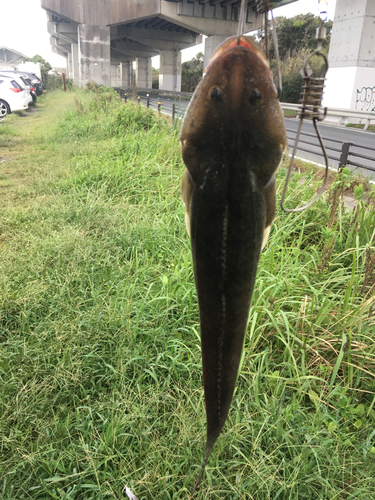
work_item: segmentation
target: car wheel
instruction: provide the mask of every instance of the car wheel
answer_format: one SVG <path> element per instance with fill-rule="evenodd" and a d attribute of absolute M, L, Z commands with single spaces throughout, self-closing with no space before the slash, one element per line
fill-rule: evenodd
<path fill-rule="evenodd" d="M 8 104 L 4 101 L 0 99 L 0 119 L 3 118 L 8 114 L 10 114 L 10 109 Z"/>

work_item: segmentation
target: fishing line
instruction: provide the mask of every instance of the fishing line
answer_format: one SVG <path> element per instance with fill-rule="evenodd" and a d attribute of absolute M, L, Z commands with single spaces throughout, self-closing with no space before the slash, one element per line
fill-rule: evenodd
<path fill-rule="evenodd" d="M 277 34 L 273 13 L 273 9 L 271 9 L 272 31 L 273 40 L 274 44 L 275 55 L 277 68 L 278 84 L 277 88 L 278 92 L 278 96 L 280 100 L 281 97 L 282 91 L 282 80 L 280 64 L 279 52 Z"/>
<path fill-rule="evenodd" d="M 247 10 L 247 6 L 248 0 L 242 0 L 241 3 L 239 19 L 238 27 L 238 31 L 237 35 L 238 39 L 238 46 L 240 43 L 240 37 L 244 34 L 245 28 Z"/>
<path fill-rule="evenodd" d="M 276 26 L 273 14 L 273 8 L 277 6 L 277 2 L 279 2 L 282 0 L 277 0 L 273 2 L 269 0 L 257 0 L 256 9 L 257 12 L 262 15 L 262 24 L 261 33 L 262 43 L 262 47 L 265 53 L 267 60 L 269 60 L 269 50 L 270 46 L 269 39 L 269 30 L 270 32 L 268 12 L 271 12 L 271 20 L 272 36 L 275 55 L 276 63 L 276 67 L 278 83 L 277 87 L 278 95 L 279 100 L 281 98 L 282 88 L 282 80 L 280 62 L 278 43 L 277 32 Z"/>

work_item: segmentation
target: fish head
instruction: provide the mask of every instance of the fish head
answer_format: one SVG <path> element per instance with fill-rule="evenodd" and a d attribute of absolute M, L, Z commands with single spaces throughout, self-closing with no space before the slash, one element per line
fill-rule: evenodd
<path fill-rule="evenodd" d="M 231 37 L 220 45 L 209 62 L 204 75 L 193 96 L 183 124 L 180 137 L 183 159 L 194 181 L 204 174 L 206 153 L 208 163 L 213 154 L 224 155 L 221 145 L 225 144 L 225 152 L 237 153 L 247 158 L 257 186 L 261 189 L 268 184 L 278 166 L 287 142 L 283 116 L 267 59 L 257 43 L 248 37 Z M 199 162 L 193 161 L 199 157 Z"/>

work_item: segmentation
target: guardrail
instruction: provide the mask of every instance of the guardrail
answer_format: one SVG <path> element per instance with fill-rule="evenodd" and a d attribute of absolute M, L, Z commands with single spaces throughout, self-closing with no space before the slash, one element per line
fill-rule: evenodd
<path fill-rule="evenodd" d="M 338 108 L 328 108 L 328 112 L 325 121 L 327 123 L 344 126 L 349 123 L 349 119 L 358 120 L 360 124 L 364 123 L 364 130 L 367 130 L 373 120 L 375 123 L 375 111 L 356 111 Z M 162 96 L 177 97 L 188 100 L 190 100 L 193 94 L 188 92 L 181 92 L 158 89 L 138 88 L 134 89 L 130 87 L 119 87 L 115 89 L 121 93 L 125 93 L 131 96 L 134 91 L 137 93 Z M 298 104 L 285 103 L 281 102 L 281 107 L 285 110 L 289 110 L 294 111 L 298 114 L 300 107 Z"/>
<path fill-rule="evenodd" d="M 350 165 L 375 172 L 375 152 L 375 148 L 359 146 L 353 143 L 346 142 L 322 136 L 322 138 L 324 143 L 328 158 L 338 162 L 338 168 L 340 172 L 345 166 Z M 316 135 L 317 134 L 301 131 L 297 149 L 308 153 L 316 155 L 317 151 L 307 147 L 310 146 L 320 148 Z M 287 135 L 290 148 L 294 147 L 294 141 L 296 133 L 296 130 L 286 127 Z M 367 160 L 367 164 L 360 161 L 360 159 Z M 374 152 L 374 153 L 371 157 L 371 152 Z"/>
<path fill-rule="evenodd" d="M 327 115 L 324 122 L 331 124 L 335 124 L 340 126 L 344 126 L 348 123 L 350 118 L 355 120 L 359 120 L 359 124 L 365 122 L 364 130 L 367 130 L 371 123 L 371 121 L 375 121 L 375 112 L 371 111 L 354 111 L 346 109 L 336 108 L 328 108 Z M 296 104 L 284 103 L 280 103 L 282 108 L 285 110 L 290 110 L 294 111 L 298 113 L 300 109 L 300 105 Z"/>
<path fill-rule="evenodd" d="M 156 89 L 145 88 L 137 87 L 135 89 L 131 87 L 114 87 L 115 90 L 120 93 L 125 93 L 129 96 L 133 96 L 133 93 L 137 94 L 144 94 L 175 97 L 180 97 L 184 99 L 190 100 L 194 93 L 184 92 L 179 92 L 170 90 Z"/>
<path fill-rule="evenodd" d="M 189 93 L 181 93 L 170 91 L 162 91 L 151 89 L 137 89 L 136 93 L 131 89 L 119 88 L 115 88 L 116 91 L 125 102 L 131 99 L 136 100 L 144 105 L 158 110 L 159 115 L 161 111 L 172 116 L 172 121 L 176 118 L 182 118 L 188 104 L 193 94 Z M 172 101 L 167 102 L 163 101 L 163 106 L 161 103 L 160 98 L 175 98 L 173 103 Z M 185 103 L 183 107 L 180 104 L 182 99 Z M 177 98 L 179 102 L 176 103 Z"/>
<path fill-rule="evenodd" d="M 160 112 L 164 112 L 172 116 L 172 120 L 182 117 L 187 106 L 188 102 L 193 94 L 153 89 L 141 89 L 137 88 L 135 93 L 132 88 L 117 88 L 115 89 L 125 101 L 132 98 L 148 107 L 152 107 Z M 375 172 L 375 148 L 359 146 L 353 143 L 345 142 L 322 136 L 329 159 L 338 162 L 339 172 L 347 165 L 350 165 Z M 315 133 L 306 132 L 302 130 L 299 139 L 298 150 L 321 157 L 322 156 L 319 144 Z M 353 112 L 349 110 L 344 110 L 330 109 L 328 115 L 340 116 L 348 118 L 349 116 L 368 120 L 367 128 L 371 120 L 375 120 L 375 113 L 361 112 Z M 294 145 L 296 130 L 286 127 L 289 145 L 291 149 Z M 282 108 L 299 112 L 299 106 L 295 104 L 281 103 Z M 313 150 L 312 147 L 318 148 Z M 176 104 L 177 98 L 179 102 Z"/>

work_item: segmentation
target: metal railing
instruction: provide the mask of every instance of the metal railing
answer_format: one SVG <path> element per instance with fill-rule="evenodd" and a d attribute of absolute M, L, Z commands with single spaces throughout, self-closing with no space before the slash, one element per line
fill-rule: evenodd
<path fill-rule="evenodd" d="M 193 94 L 155 89 L 143 89 L 137 88 L 135 93 L 133 88 L 115 88 L 116 92 L 126 101 L 136 96 L 136 100 L 146 106 L 156 109 L 172 116 L 172 120 L 182 117 Z M 353 143 L 322 136 L 329 159 L 338 162 L 338 168 L 340 172 L 347 165 L 375 172 L 375 147 L 361 146 Z M 320 147 L 315 133 L 306 132 L 302 130 L 300 136 L 297 150 L 305 152 L 317 156 L 321 156 Z M 371 120 L 375 120 L 375 112 L 355 112 L 347 110 L 328 109 L 328 116 L 332 115 L 365 119 L 367 120 L 366 129 Z M 294 145 L 296 130 L 286 127 L 289 146 L 291 149 Z M 281 103 L 282 108 L 299 112 L 299 106 L 295 104 Z M 365 159 L 366 163 L 360 162 Z"/>
<path fill-rule="evenodd" d="M 328 108 L 326 117 L 324 122 L 331 124 L 330 121 L 337 125 L 344 127 L 349 121 L 350 118 L 355 120 L 359 120 L 360 124 L 364 123 L 364 130 L 367 130 L 371 123 L 371 121 L 375 121 L 375 111 L 355 111 L 346 109 L 336 108 Z M 296 104 L 284 103 L 280 103 L 282 108 L 286 110 L 296 111 L 297 115 L 300 109 L 300 105 Z"/>
<path fill-rule="evenodd" d="M 322 137 L 327 153 L 328 158 L 338 162 L 338 168 L 340 172 L 344 167 L 349 165 L 371 171 L 371 172 L 375 172 L 375 148 L 363 146 L 326 137 L 323 135 Z M 317 155 L 317 151 L 308 146 L 320 148 L 316 135 L 313 133 L 301 131 L 297 149 L 310 154 Z M 292 134 L 296 135 L 296 130 L 286 127 L 289 146 L 291 149 L 294 145 L 294 138 Z M 367 163 L 360 162 L 358 159 L 362 159 L 367 160 Z"/>
<path fill-rule="evenodd" d="M 183 99 L 190 100 L 194 93 L 186 92 L 179 92 L 170 90 L 156 89 L 145 88 L 137 87 L 134 89 L 131 87 L 113 87 L 117 92 L 121 94 L 125 93 L 131 96 L 135 90 L 137 94 L 144 94 L 173 97 L 178 97 Z"/>
<path fill-rule="evenodd" d="M 158 110 L 159 116 L 161 112 L 172 116 L 172 120 L 182 118 L 193 93 L 181 93 L 170 91 L 162 91 L 151 89 L 137 89 L 136 96 L 137 103 L 141 103 L 147 107 L 151 107 Z M 125 102 L 135 97 L 133 89 L 115 88 L 116 91 Z M 175 98 L 169 101 L 164 100 L 162 105 L 160 98 L 170 98 Z M 181 106 L 181 99 L 185 105 Z"/>
<path fill-rule="evenodd" d="M 375 111 L 356 111 L 338 108 L 328 108 L 328 111 L 326 119 L 326 123 L 330 123 L 330 119 L 336 124 L 340 126 L 345 126 L 349 121 L 349 119 L 359 120 L 360 124 L 364 123 L 364 130 L 367 130 L 371 123 L 371 122 L 375 122 Z M 179 92 L 175 91 L 158 89 L 136 88 L 136 92 L 141 95 L 144 94 L 173 97 L 177 97 L 186 100 L 190 100 L 193 94 L 188 92 Z M 298 114 L 301 105 L 288 103 L 280 103 L 282 108 L 285 110 L 289 110 L 294 111 Z M 127 92 L 127 95 L 131 95 L 134 90 L 130 87 L 118 87 L 114 89 L 122 94 Z"/>

